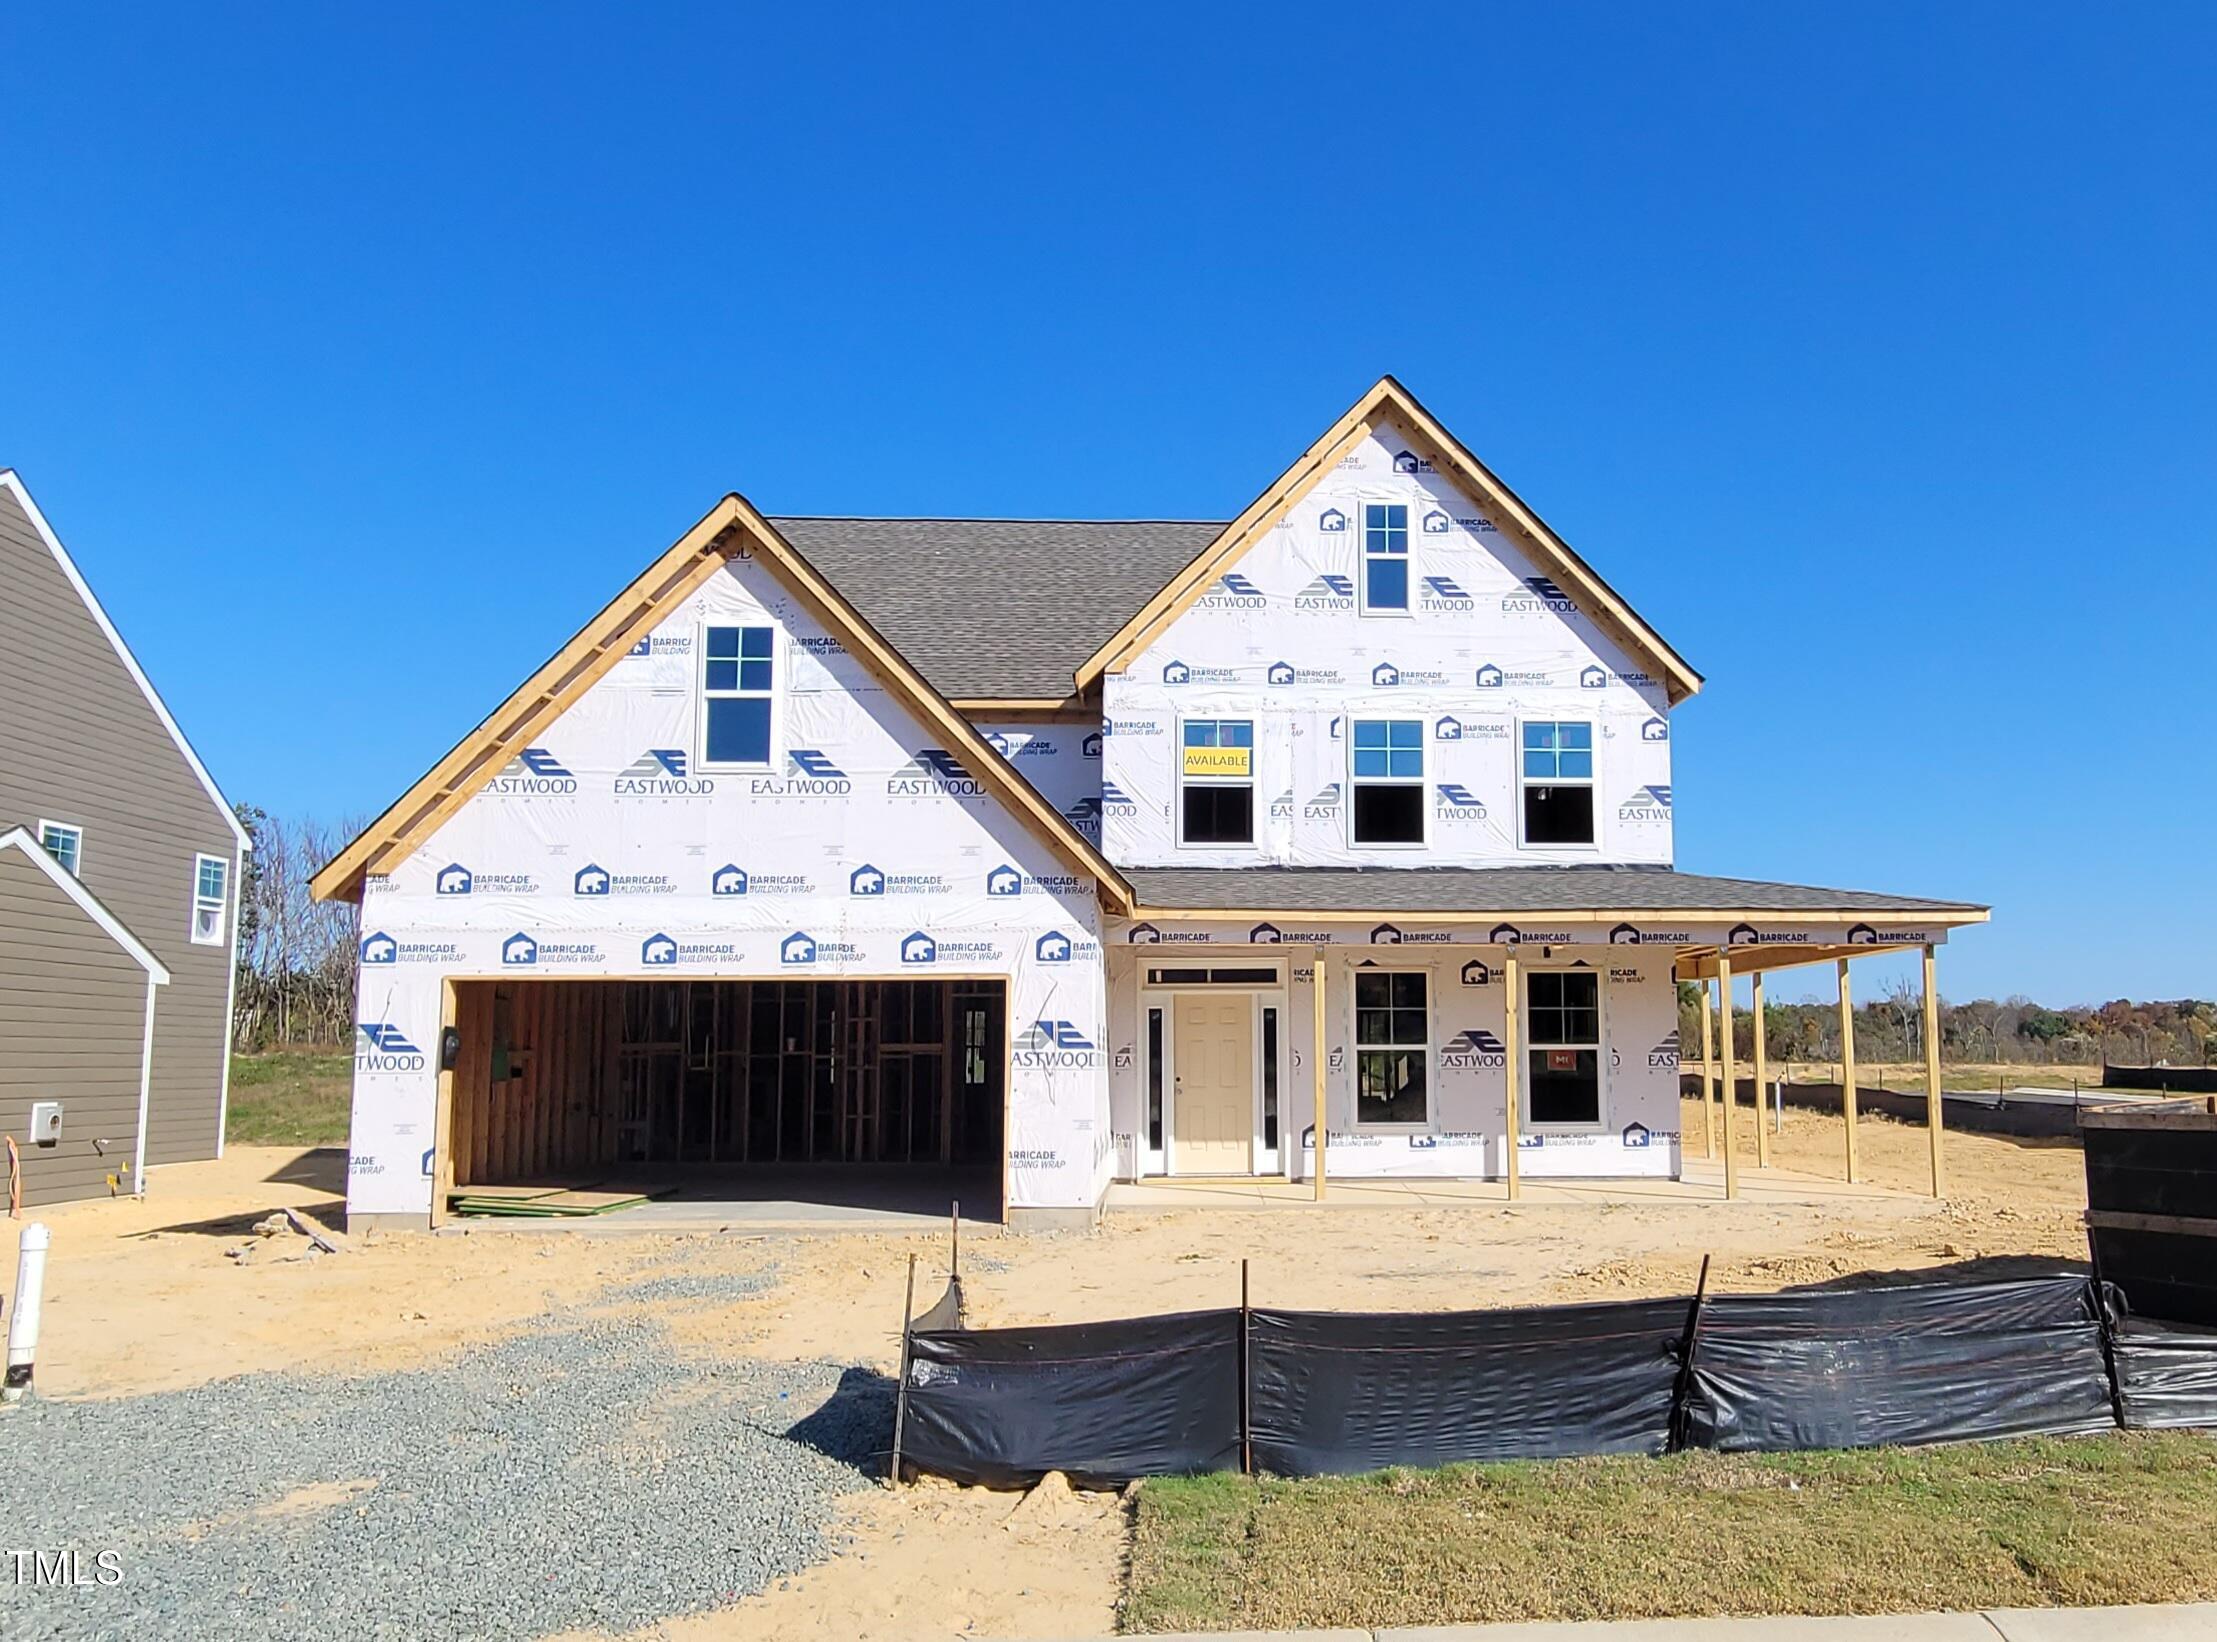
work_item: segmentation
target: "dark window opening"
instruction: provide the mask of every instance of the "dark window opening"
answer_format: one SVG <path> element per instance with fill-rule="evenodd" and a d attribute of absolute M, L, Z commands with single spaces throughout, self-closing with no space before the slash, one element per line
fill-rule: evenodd
<path fill-rule="evenodd" d="M 1252 787 L 1187 785 L 1183 790 L 1184 842 L 1191 844 L 1251 844 L 1254 840 Z"/>
<path fill-rule="evenodd" d="M 1531 844 L 1588 844 L 1595 843 L 1593 789 L 1589 786 L 1526 786 L 1524 793 L 1525 840 Z"/>
<path fill-rule="evenodd" d="M 1163 1149 L 1165 1011 L 1160 1008 L 1150 1008 L 1147 1013 L 1148 1053 L 1148 1149 L 1159 1154 Z"/>
<path fill-rule="evenodd" d="M 1262 1012 L 1263 1145 L 1266 1150 L 1276 1150 L 1279 1140 L 1278 1009 L 1266 1005 Z"/>
<path fill-rule="evenodd" d="M 1420 785 L 1356 785 L 1353 797 L 1353 840 L 1357 845 L 1419 843 L 1424 842 L 1424 788 Z"/>

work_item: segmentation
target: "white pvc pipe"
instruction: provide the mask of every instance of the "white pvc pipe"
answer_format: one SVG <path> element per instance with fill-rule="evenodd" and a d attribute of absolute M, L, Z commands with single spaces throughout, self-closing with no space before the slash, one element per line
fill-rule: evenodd
<path fill-rule="evenodd" d="M 7 1358 L 4 1385 L 0 1385 L 0 1400 L 19 1401 L 31 1385 L 40 1318 L 45 1264 L 50 1241 L 50 1230 L 42 1222 L 26 1224 L 21 1235 L 14 1309 L 7 1330 Z"/>

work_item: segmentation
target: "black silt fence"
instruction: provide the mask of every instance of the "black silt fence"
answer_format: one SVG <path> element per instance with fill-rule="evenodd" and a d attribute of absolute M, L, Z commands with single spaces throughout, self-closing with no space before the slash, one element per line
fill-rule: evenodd
<path fill-rule="evenodd" d="M 1997 1283 L 1924 1285 L 1437 1314 L 1353 1314 L 1234 1309 L 1066 1326 L 975 1331 L 948 1326 L 910 1332 L 900 1396 L 907 1464 L 964 1482 L 1024 1486 L 1053 1469 L 1096 1487 L 1159 1475 L 1251 1469 L 1298 1476 L 1473 1461 L 1660 1452 L 1687 1446 L 1746 1452 L 1927 1443 L 2139 1427 L 2217 1426 L 2217 1330 L 2184 1330 L 2124 1317 L 2113 1292 L 2070 1274 Z"/>

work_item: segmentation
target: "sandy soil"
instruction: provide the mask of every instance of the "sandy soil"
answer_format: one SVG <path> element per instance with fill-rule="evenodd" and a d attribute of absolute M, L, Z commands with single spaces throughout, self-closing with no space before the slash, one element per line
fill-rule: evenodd
<path fill-rule="evenodd" d="M 251 1226 L 284 1203 L 338 1225 L 341 1153 L 236 1147 L 223 1161 L 161 1169 L 147 1199 L 69 1205 L 42 1212 L 54 1235 L 38 1381 L 46 1396 L 120 1395 L 269 1367 L 352 1372 L 418 1363 L 509 1331 L 549 1308 L 616 1306 L 660 1317 L 680 1349 L 716 1355 L 818 1358 L 893 1368 L 908 1254 L 919 1255 L 919 1301 L 936 1297 L 945 1278 L 945 1235 L 391 1235 L 357 1238 L 346 1253 L 307 1259 L 301 1237 L 257 1238 Z M 1771 1202 L 1674 1201 L 1118 1214 L 1092 1235 L 966 1237 L 962 1259 L 971 1320 L 981 1325 L 1103 1317 L 1236 1303 L 1241 1258 L 1250 1259 L 1257 1303 L 1357 1309 L 1450 1308 L 1687 1292 L 1705 1252 L 1722 1289 L 1769 1289 L 1869 1272 L 1986 1271 L 2084 1260 L 2082 1160 L 2075 1144 L 1949 1135 L 1950 1201 L 1925 1199 L 1925 1131 L 1867 1116 L 1860 1129 L 1866 1180 L 1900 1195 Z M 851 1508 L 855 1547 L 829 1564 L 728 1610 L 648 1632 L 671 1639 L 1067 1635 L 1111 1630 L 1125 1530 L 1117 1500 L 1054 1494 L 1019 1511 L 1014 1496 L 928 1485 L 862 1496 Z M 656 1273 L 769 1271 L 778 1279 L 764 1293 L 727 1305 L 630 1301 L 605 1291 Z M 1789 1110 L 1774 1152 L 1779 1168 L 1838 1179 L 1842 1153 L 1838 1118 Z M 0 1234 L 0 1270 L 13 1270 L 13 1226 Z M 1701 1116 L 1695 1103 L 1683 1115 L 1697 1155 Z"/>

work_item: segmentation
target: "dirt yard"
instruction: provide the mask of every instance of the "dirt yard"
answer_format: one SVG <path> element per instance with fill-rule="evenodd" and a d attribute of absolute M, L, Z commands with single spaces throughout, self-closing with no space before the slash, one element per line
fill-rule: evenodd
<path fill-rule="evenodd" d="M 919 1254 L 919 1302 L 935 1298 L 944 1280 L 945 1235 L 628 1235 L 603 1223 L 556 1233 L 497 1230 L 360 1238 L 346 1253 L 309 1258 L 298 1236 L 257 1237 L 252 1225 L 286 1203 L 338 1225 L 343 1153 L 238 1146 L 222 1162 L 170 1167 L 153 1175 L 148 1198 L 63 1206 L 41 1214 L 54 1233 L 38 1384 L 47 1397 L 101 1397 L 188 1386 L 239 1372 L 279 1368 L 349 1374 L 424 1364 L 501 1338 L 546 1312 L 651 1316 L 687 1355 L 894 1366 L 907 1255 Z M 1687 1201 L 1116 1214 L 1092 1235 L 967 1237 L 962 1256 L 971 1317 L 980 1325 L 1072 1320 L 1236 1303 L 1241 1258 L 1251 1259 L 1256 1302 L 1310 1307 L 1440 1309 L 1687 1292 L 1706 1252 L 1716 1287 L 1761 1290 L 1870 1272 L 1983 1272 L 2084 1261 L 2082 1160 L 2075 1144 L 1949 1135 L 1950 1201 L 1911 1196 L 1926 1176 L 1924 1131 L 1868 1116 L 1860 1126 L 1866 1180 L 1901 1194 L 1783 1203 Z M 683 1639 L 1072 1635 L 1112 1630 L 1127 1527 L 1120 1501 L 1082 1496 L 1017 1497 L 926 1484 L 849 1504 L 845 1553 L 738 1605 L 641 1633 Z M 1838 1179 L 1842 1149 L 1838 1118 L 1789 1110 L 1774 1155 L 1779 1169 Z M 756 1293 L 693 1280 L 749 1273 L 764 1279 Z M 1688 1104 L 1684 1130 L 1700 1153 L 1700 1107 Z M 13 1271 L 14 1227 L 0 1234 L 0 1261 Z"/>

